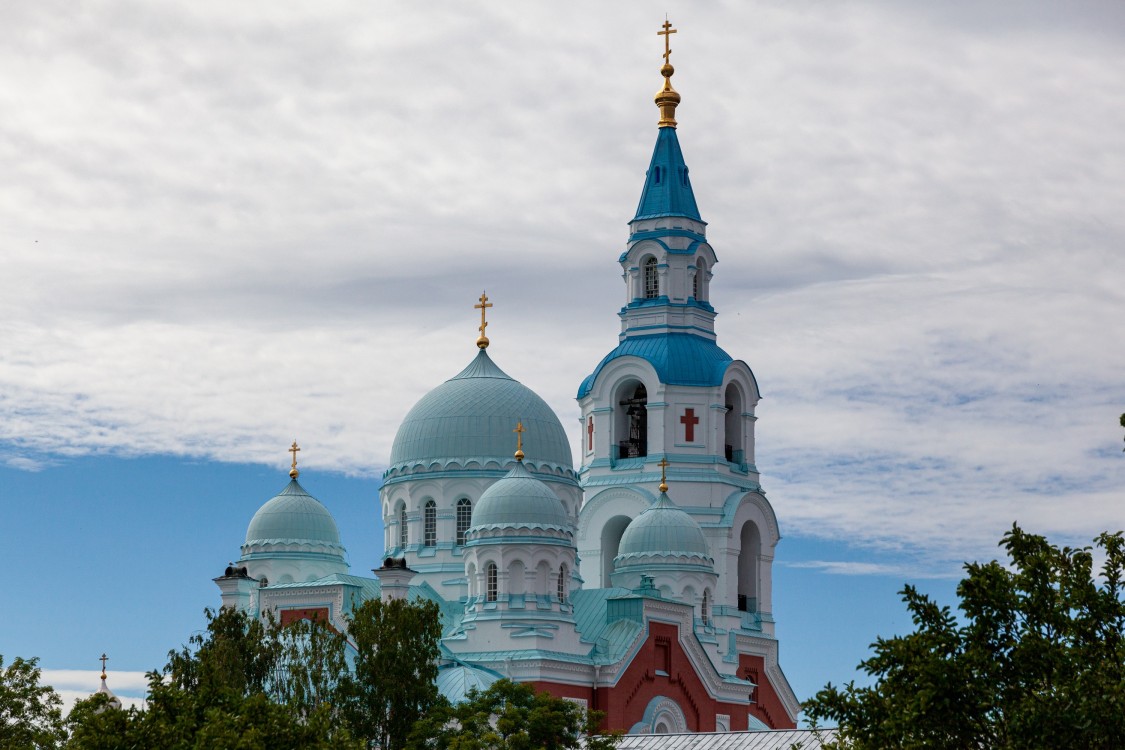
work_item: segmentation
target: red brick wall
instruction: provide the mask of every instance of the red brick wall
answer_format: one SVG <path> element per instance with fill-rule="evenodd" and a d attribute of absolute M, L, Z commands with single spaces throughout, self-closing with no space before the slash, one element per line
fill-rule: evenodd
<path fill-rule="evenodd" d="M 790 721 L 776 693 L 764 675 L 764 660 L 760 657 L 740 656 L 738 676 L 743 677 L 753 670 L 758 674 L 756 696 L 757 703 L 751 705 L 720 702 L 710 697 L 679 642 L 677 625 L 650 622 L 649 636 L 615 686 L 599 689 L 596 696 L 592 688 L 540 681 L 532 683 L 537 690 L 545 690 L 557 696 L 585 699 L 589 708 L 606 712 L 603 728 L 627 731 L 636 723 L 642 720 L 645 709 L 653 698 L 663 695 L 676 702 L 684 714 L 689 729 L 694 732 L 716 732 L 715 714 L 729 714 L 732 732 L 747 730 L 747 714 L 752 713 L 773 728 L 795 728 L 796 724 Z"/>
<path fill-rule="evenodd" d="M 329 618 L 329 612 L 327 607 L 286 609 L 280 611 L 280 625 L 286 626 L 303 619 L 314 620 L 330 625 Z"/>

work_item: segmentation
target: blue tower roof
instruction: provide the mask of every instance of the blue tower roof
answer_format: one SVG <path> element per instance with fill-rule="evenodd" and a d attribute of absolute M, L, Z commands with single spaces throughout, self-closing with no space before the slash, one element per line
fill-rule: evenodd
<path fill-rule="evenodd" d="M 658 131 L 658 136 L 637 211 L 633 221 L 662 217 L 684 217 L 702 222 L 697 206 L 676 132 L 675 127 L 661 127 Z"/>
<path fill-rule="evenodd" d="M 675 333 L 631 337 L 624 340 L 601 361 L 592 374 L 585 378 L 579 388 L 577 398 L 581 399 L 589 393 L 598 375 L 605 366 L 614 359 L 625 356 L 636 356 L 646 360 L 653 366 L 661 383 L 668 385 L 712 386 L 721 385 L 726 368 L 734 360 L 713 341 L 696 335 Z"/>

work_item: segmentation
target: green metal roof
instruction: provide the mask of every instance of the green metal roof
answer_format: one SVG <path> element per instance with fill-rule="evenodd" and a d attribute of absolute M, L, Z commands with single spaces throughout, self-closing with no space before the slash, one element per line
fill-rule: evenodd
<path fill-rule="evenodd" d="M 558 469 L 573 473 L 572 452 L 565 432 L 558 418 L 545 401 L 531 390 L 506 374 L 492 362 L 485 350 L 480 350 L 472 362 L 459 374 L 429 392 L 408 412 L 395 437 L 392 447 L 388 473 L 411 467 L 476 462 L 483 466 L 492 461 L 505 468 L 511 463 L 516 441 L 512 431 L 520 421 L 526 429 L 523 440 L 531 468 Z"/>
<path fill-rule="evenodd" d="M 484 668 L 460 663 L 440 668 L 435 683 L 439 693 L 454 705 L 464 702 L 471 690 L 484 691 L 501 678 L 500 674 Z"/>
<path fill-rule="evenodd" d="M 343 553 L 338 528 L 331 514 L 325 506 L 305 491 L 294 478 L 281 492 L 262 506 L 254 515 L 248 527 L 245 544 L 315 544 L 338 548 Z"/>

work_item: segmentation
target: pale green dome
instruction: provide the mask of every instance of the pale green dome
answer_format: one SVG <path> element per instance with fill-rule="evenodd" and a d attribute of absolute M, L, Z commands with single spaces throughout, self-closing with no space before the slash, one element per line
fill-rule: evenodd
<path fill-rule="evenodd" d="M 629 523 L 621 538 L 615 563 L 627 565 L 644 558 L 661 557 L 688 557 L 700 558 L 713 565 L 706 539 L 700 526 L 690 515 L 675 505 L 664 492 L 654 503 Z"/>
<path fill-rule="evenodd" d="M 470 692 L 475 689 L 479 692 L 483 692 L 502 677 L 498 673 L 479 667 L 459 663 L 454 665 L 440 669 L 435 683 L 439 693 L 447 699 L 451 704 L 456 705 L 466 701 Z"/>
<path fill-rule="evenodd" d="M 244 547 L 283 544 L 299 544 L 336 549 L 343 553 L 338 527 L 328 509 L 303 489 L 294 478 L 279 494 L 264 504 L 254 515 L 248 528 Z"/>
<path fill-rule="evenodd" d="M 524 438 L 532 471 L 558 474 L 573 480 L 572 454 L 567 436 L 557 416 L 541 397 L 500 370 L 483 349 L 462 372 L 433 389 L 410 410 L 398 430 L 392 446 L 387 479 L 406 474 L 415 469 L 465 468 L 468 463 L 499 470 L 511 463 L 516 440 L 513 431 L 519 421 L 526 427 Z"/>
<path fill-rule="evenodd" d="M 568 529 L 569 523 L 565 509 L 556 494 L 541 481 L 528 472 L 521 462 L 517 462 L 505 477 L 498 480 L 483 492 L 472 512 L 471 529 L 482 528 L 549 528 Z"/>

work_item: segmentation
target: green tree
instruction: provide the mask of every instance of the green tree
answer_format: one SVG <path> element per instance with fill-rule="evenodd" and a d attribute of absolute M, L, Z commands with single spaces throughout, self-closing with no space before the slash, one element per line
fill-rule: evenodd
<path fill-rule="evenodd" d="M 339 690 L 342 714 L 353 735 L 368 741 L 385 750 L 400 750 L 404 747 L 412 726 L 439 701 L 435 683 L 441 631 L 438 605 L 432 601 L 395 599 L 387 602 L 375 599 L 364 603 L 349 618 L 348 635 L 357 650 L 353 673 L 344 676 Z"/>
<path fill-rule="evenodd" d="M 5 750 L 19 748 L 54 748 L 66 737 L 61 712 L 61 699 L 52 687 L 40 684 L 41 673 L 37 658 L 25 659 L 17 657 L 5 669 L 3 656 L 0 654 L 0 749 Z"/>
<path fill-rule="evenodd" d="M 902 593 L 916 630 L 908 635 L 876 640 L 873 656 L 859 666 L 876 680 L 868 687 L 828 685 L 803 706 L 811 721 L 839 723 L 839 746 L 856 750 L 906 748 L 1125 748 L 1125 603 L 1123 599 L 1125 544 L 1121 533 L 1099 535 L 1095 548 L 1059 548 L 1014 526 L 1000 541 L 1010 562 L 967 563 L 966 576 L 958 585 L 960 619 L 908 585 Z M 1095 574 L 1094 557 L 1104 557 L 1099 574 Z"/>
<path fill-rule="evenodd" d="M 116 748 L 236 748 L 243 750 L 298 748 L 360 748 L 364 744 L 353 741 L 347 729 L 340 726 L 329 698 L 340 674 L 328 675 L 333 668 L 345 672 L 341 637 L 322 623 L 302 623 L 282 628 L 269 616 L 263 621 L 229 608 L 217 613 L 207 610 L 207 631 L 194 635 L 183 648 L 170 652 L 168 665 L 160 672 L 150 672 L 147 710 L 105 711 L 103 695 L 78 703 L 68 718 L 72 738 L 67 747 L 85 750 Z"/>
<path fill-rule="evenodd" d="M 619 733 L 599 734 L 597 728 L 604 715 L 600 712 L 589 712 L 578 704 L 543 692 L 536 693 L 530 685 L 506 680 L 498 680 L 484 692 L 471 691 L 466 701 L 455 706 L 443 703 L 416 724 L 409 741 L 410 750 L 574 750 L 584 745 L 591 750 L 613 750 L 619 739 Z"/>

